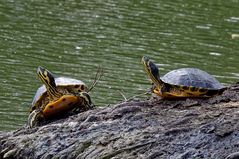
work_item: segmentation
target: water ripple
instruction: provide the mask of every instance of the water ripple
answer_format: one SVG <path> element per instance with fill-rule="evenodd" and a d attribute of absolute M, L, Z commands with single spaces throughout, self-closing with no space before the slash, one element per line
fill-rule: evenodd
<path fill-rule="evenodd" d="M 27 2 L 6 0 L 0 2 L 0 18 L 1 22 L 0 33 L 0 67 L 0 89 L 0 111 L 1 117 L 0 130 L 14 129 L 26 123 L 27 114 L 30 104 L 36 90 L 41 84 L 36 74 L 36 70 L 39 65 L 51 70 L 57 76 L 67 76 L 83 80 L 88 85 L 92 84 L 98 65 L 104 69 L 104 75 L 94 90 L 90 92 L 94 103 L 98 106 L 106 106 L 123 100 L 121 93 L 130 98 L 136 94 L 141 94 L 149 88 L 150 84 L 141 64 L 141 56 L 146 55 L 151 57 L 159 67 L 161 76 L 171 70 L 183 67 L 196 67 L 206 71 L 213 75 L 223 83 L 228 84 L 238 81 L 238 41 L 231 39 L 231 34 L 238 33 L 238 2 L 234 1 L 227 2 L 214 0 L 210 1 L 203 1 L 195 0 L 184 2 L 177 0 L 172 2 L 150 1 L 115 1 L 111 0 L 105 1 L 89 1 L 83 0 L 79 2 L 74 0 L 68 1 L 48 1 L 44 0 Z"/>

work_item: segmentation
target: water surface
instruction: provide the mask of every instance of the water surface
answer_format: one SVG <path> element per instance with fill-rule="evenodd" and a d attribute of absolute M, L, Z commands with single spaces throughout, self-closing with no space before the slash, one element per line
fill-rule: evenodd
<path fill-rule="evenodd" d="M 231 34 L 239 32 L 239 4 L 238 0 L 225 1 L 221 0 L 202 1 L 194 0 L 189 1 L 183 0 L 177 0 L 172 2 L 155 0 L 149 1 L 118 1 L 108 0 L 78 1 L 74 0 L 62 1 L 31 0 L 26 2 L 3 0 L 0 4 L 0 78 L 0 130 L 12 130 L 20 127 L 26 122 L 28 110 L 36 90 L 41 84 L 36 75 L 37 66 L 44 66 L 58 76 L 67 76 L 83 80 L 88 85 L 92 84 L 98 65 L 104 69 L 104 75 L 98 85 L 91 93 L 92 99 L 97 106 L 105 106 L 123 101 L 122 93 L 128 98 L 146 91 L 150 86 L 141 62 L 142 55 L 149 55 L 158 65 L 162 75 L 173 69 L 184 67 L 196 67 L 206 71 L 214 76 L 225 85 L 237 82 L 239 78 L 238 50 L 239 50 L 238 40 L 231 40 Z"/>

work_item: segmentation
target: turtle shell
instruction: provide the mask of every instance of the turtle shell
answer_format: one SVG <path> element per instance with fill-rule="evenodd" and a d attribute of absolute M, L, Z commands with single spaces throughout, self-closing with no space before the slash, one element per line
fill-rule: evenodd
<path fill-rule="evenodd" d="M 75 79 L 71 78 L 63 77 L 59 77 L 55 78 L 56 87 L 61 90 L 62 89 L 67 89 L 66 93 L 67 92 L 74 92 L 87 91 L 87 87 L 86 87 L 85 83 L 80 80 Z M 40 100 L 45 100 L 46 96 L 46 89 L 45 85 L 41 85 L 43 86 L 39 87 L 35 94 L 35 95 L 32 102 L 32 107 Z"/>
<path fill-rule="evenodd" d="M 173 70 L 164 75 L 161 79 L 163 82 L 174 85 L 181 86 L 190 86 L 198 88 L 213 89 L 219 89 L 217 90 L 224 88 L 224 86 L 217 80 L 211 75 L 206 72 L 196 68 L 180 68 L 182 69 Z"/>

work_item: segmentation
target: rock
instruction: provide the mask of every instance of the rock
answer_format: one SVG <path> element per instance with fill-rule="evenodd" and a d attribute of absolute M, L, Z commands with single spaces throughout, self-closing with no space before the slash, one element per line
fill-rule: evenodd
<path fill-rule="evenodd" d="M 234 152 L 236 153 L 233 153 L 226 157 L 226 159 L 239 159 L 239 152 Z"/>
<path fill-rule="evenodd" d="M 237 158 L 239 150 L 239 88 L 239 83 L 228 88 L 222 95 L 206 99 L 190 98 L 192 99 L 178 99 L 170 100 L 154 98 L 144 101 L 140 101 L 124 102 L 116 105 L 103 108 L 99 108 L 74 115 L 64 119 L 56 120 L 41 126 L 30 129 L 23 128 L 13 131 L 0 133 L 0 158 L 39 158 L 46 159 L 50 158 L 69 159 L 74 158 L 104 159 L 113 158 L 117 159 L 126 158 L 130 159 L 139 158 L 145 158 L 152 159 L 159 158 L 180 159 L 203 158 Z"/>

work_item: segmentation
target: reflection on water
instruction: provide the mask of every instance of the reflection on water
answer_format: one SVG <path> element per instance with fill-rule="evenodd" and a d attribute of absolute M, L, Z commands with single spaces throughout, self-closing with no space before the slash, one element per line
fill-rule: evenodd
<path fill-rule="evenodd" d="M 0 130 L 16 129 L 25 123 L 29 106 L 36 90 L 41 84 L 36 75 L 36 69 L 40 64 L 59 76 L 66 76 L 81 79 L 88 85 L 92 84 L 98 65 L 104 69 L 104 75 L 97 87 L 91 92 L 92 99 L 96 105 L 101 106 L 116 103 L 123 100 L 120 91 L 128 98 L 137 94 L 143 93 L 150 85 L 140 60 L 143 55 L 147 55 L 156 61 L 162 74 L 170 70 L 183 67 L 197 67 L 212 74 L 220 81 L 225 84 L 229 84 L 238 81 L 239 76 L 238 51 L 238 39 L 231 40 L 231 34 L 238 33 L 239 27 L 239 1 L 218 1 L 200 2 L 196 0 L 188 1 L 177 0 L 173 2 L 145 1 L 132 2 L 128 1 L 83 1 L 79 2 L 75 0 L 67 1 L 53 1 L 49 2 L 44 0 L 38 1 L 20 2 L 6 1 L 0 3 L 0 19 L 1 23 L 0 30 L 0 82 L 1 86 L 0 97 Z"/>

